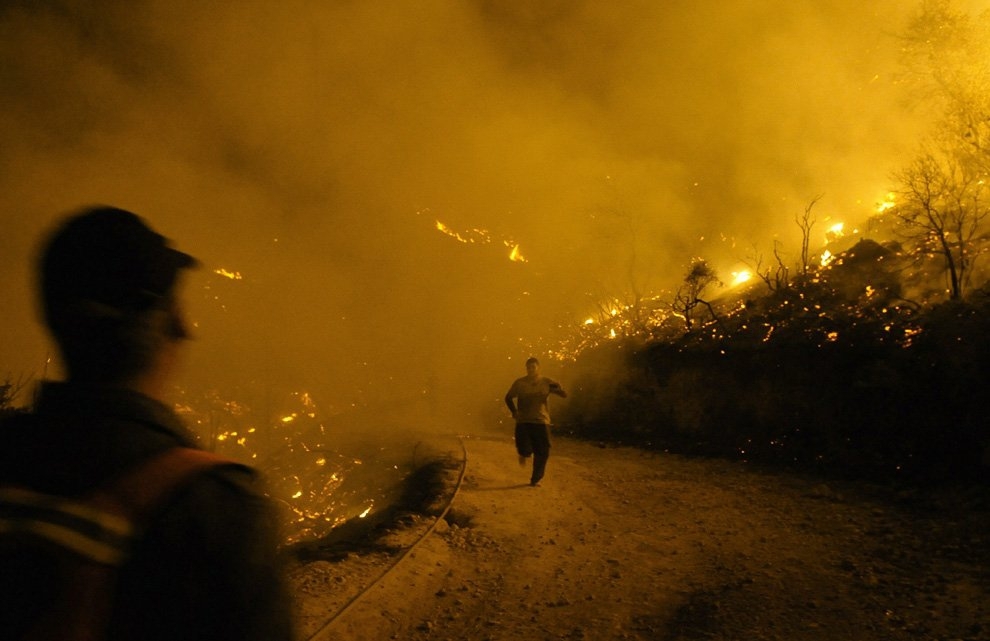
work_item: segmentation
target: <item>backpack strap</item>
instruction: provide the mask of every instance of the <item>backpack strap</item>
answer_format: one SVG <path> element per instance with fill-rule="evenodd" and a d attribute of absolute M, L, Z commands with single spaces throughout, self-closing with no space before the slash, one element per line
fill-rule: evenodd
<path fill-rule="evenodd" d="M 0 534 L 12 534 L 33 536 L 67 549 L 100 565 L 119 565 L 127 555 L 130 542 L 144 527 L 155 511 L 172 493 L 197 474 L 211 468 L 227 465 L 245 467 L 233 461 L 209 452 L 192 448 L 175 447 L 135 466 L 85 497 L 74 499 L 47 494 L 16 486 L 0 486 Z"/>
<path fill-rule="evenodd" d="M 71 552 L 79 560 L 65 565 L 64 581 L 50 612 L 24 637 L 29 640 L 65 639 L 75 641 L 93 641 L 102 637 L 111 613 L 116 569 L 126 561 L 134 541 L 142 532 L 154 514 L 175 491 L 198 474 L 213 468 L 227 465 L 248 468 L 216 454 L 192 448 L 175 447 L 131 468 L 82 499 L 72 499 L 44 494 L 20 487 L 0 486 L 0 536 L 33 540 Z"/>
<path fill-rule="evenodd" d="M 101 509 L 86 502 L 41 493 L 19 487 L 0 487 L 0 534 L 17 536 L 34 537 L 63 548 L 101 565 L 118 565 L 122 560 L 133 531 L 133 523 L 119 514 Z"/>

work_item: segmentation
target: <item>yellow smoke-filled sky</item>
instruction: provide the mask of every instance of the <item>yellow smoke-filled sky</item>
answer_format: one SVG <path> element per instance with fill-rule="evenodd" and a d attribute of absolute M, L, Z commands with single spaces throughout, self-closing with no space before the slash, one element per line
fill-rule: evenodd
<path fill-rule="evenodd" d="M 531 353 L 541 354 L 568 327 L 584 321 L 602 297 L 675 288 L 692 256 L 708 257 L 726 280 L 756 244 L 768 253 L 775 238 L 796 257 L 800 236 L 793 218 L 817 195 L 822 237 L 826 221 L 863 219 L 890 188 L 888 176 L 915 147 L 926 122 L 901 85 L 897 36 L 915 5 L 892 0 L 625 2 L 451 0 L 360 2 L 345 0 L 217 3 L 185 0 L 77 2 L 0 3 L 0 291 L 5 309 L 0 329 L 0 374 L 40 373 L 51 350 L 34 318 L 30 264 L 40 236 L 63 214 L 83 204 L 107 203 L 136 211 L 206 265 L 188 281 L 187 296 L 200 339 L 192 347 L 186 381 L 198 384 L 267 380 L 320 390 L 337 402 L 409 398 L 429 387 L 452 399 L 499 397 Z M 219 268 L 240 273 L 238 281 L 212 273 Z M 514 247 L 526 262 L 508 260 Z"/>

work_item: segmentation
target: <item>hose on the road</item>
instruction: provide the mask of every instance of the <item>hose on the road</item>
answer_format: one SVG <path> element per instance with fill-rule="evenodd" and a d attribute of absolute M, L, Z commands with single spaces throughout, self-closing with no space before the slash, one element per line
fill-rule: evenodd
<path fill-rule="evenodd" d="M 455 486 L 446 505 L 440 514 L 422 536 L 400 554 L 373 580 L 323 623 L 306 641 L 316 641 L 325 634 L 340 617 L 359 601 L 374 587 L 380 583 L 389 574 L 431 534 L 435 531 L 441 520 L 445 519 L 462 484 L 465 475 L 467 460 L 467 451 L 463 437 L 458 436 L 462 451 L 462 457 L 461 468 Z"/>

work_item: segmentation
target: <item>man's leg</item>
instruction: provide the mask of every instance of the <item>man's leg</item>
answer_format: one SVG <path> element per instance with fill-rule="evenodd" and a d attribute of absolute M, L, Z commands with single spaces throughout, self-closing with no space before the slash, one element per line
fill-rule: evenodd
<path fill-rule="evenodd" d="M 515 428 L 515 444 L 519 458 L 519 462 L 520 466 L 524 466 L 527 462 L 527 458 L 533 454 L 533 444 L 530 432 L 525 424 L 517 424 Z"/>
<path fill-rule="evenodd" d="M 531 479 L 531 485 L 536 485 L 544 476 L 546 466 L 550 450 L 550 443 L 549 426 L 545 425 L 531 425 L 531 439 L 534 456 L 533 472 Z"/>

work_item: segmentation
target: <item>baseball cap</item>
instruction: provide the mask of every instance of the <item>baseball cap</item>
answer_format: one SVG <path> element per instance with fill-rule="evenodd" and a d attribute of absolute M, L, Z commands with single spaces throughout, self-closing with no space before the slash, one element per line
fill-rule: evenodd
<path fill-rule="evenodd" d="M 40 269 L 42 297 L 47 315 L 73 308 L 80 303 L 95 303 L 121 311 L 144 311 L 157 305 L 169 294 L 181 269 L 194 267 L 200 264 L 192 256 L 173 248 L 165 237 L 155 231 L 141 218 L 132 212 L 112 207 L 99 206 L 86 209 L 64 221 L 51 236 L 42 252 Z"/>

